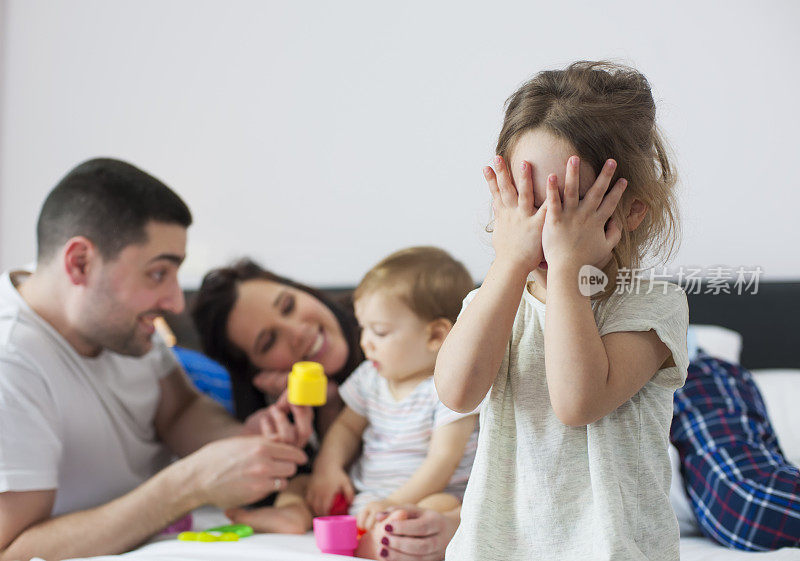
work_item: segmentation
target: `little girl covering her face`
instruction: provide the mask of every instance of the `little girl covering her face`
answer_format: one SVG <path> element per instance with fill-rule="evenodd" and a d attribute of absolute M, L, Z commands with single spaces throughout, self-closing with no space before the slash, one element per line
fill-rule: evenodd
<path fill-rule="evenodd" d="M 361 343 L 366 359 L 338 389 L 345 407 L 326 434 L 314 465 L 306 496 L 308 503 L 316 515 L 328 514 L 336 493 L 343 493 L 351 504 L 350 512 L 357 515 L 358 527 L 370 530 L 378 513 L 396 505 L 411 504 L 441 512 L 457 509 L 464 492 L 477 445 L 476 410 L 463 414 L 452 412 L 439 401 L 432 378 L 437 354 L 461 307 L 461 302 L 474 285 L 465 267 L 442 250 L 430 247 L 417 247 L 395 252 L 370 270 L 354 292 L 355 314 L 362 328 Z M 362 540 L 356 555 L 378 557 L 386 543 L 372 544 L 369 533 Z"/>
<path fill-rule="evenodd" d="M 676 235 L 675 177 L 655 124 L 655 107 L 647 79 L 632 68 L 582 61 L 563 70 L 541 72 L 510 97 L 493 164 L 483 170 L 491 192 L 495 220 L 492 241 L 497 255 L 481 287 L 466 298 L 465 307 L 439 354 L 434 376 L 441 400 L 455 411 L 470 411 L 483 401 L 478 451 L 463 503 L 461 524 L 447 550 L 447 560 L 609 559 L 620 560 L 678 560 L 679 554 L 678 524 L 669 502 L 670 470 L 668 443 L 674 390 L 684 384 L 688 363 L 686 344 L 688 313 L 685 294 L 676 285 L 626 281 L 626 271 L 640 267 L 646 252 L 673 247 Z M 583 290 L 587 272 L 602 280 L 601 269 L 609 283 L 600 293 Z"/>

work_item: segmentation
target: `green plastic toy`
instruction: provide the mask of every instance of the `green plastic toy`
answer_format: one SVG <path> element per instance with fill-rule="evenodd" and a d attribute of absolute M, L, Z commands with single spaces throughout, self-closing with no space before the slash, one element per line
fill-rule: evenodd
<path fill-rule="evenodd" d="M 182 532 L 177 536 L 177 540 L 186 541 L 215 542 L 228 542 L 237 541 L 241 538 L 252 536 L 254 532 L 252 527 L 241 524 L 235 524 L 216 527 L 200 532 Z"/>

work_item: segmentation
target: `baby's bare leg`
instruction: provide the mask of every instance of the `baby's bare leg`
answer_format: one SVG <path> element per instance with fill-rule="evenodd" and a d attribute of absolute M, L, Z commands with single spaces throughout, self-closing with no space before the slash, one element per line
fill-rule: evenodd
<path fill-rule="evenodd" d="M 303 534 L 311 528 L 312 522 L 312 514 L 305 502 L 304 496 L 309 477 L 308 475 L 299 475 L 289 481 L 287 488 L 278 495 L 273 506 L 249 510 L 243 509 L 231 509 L 225 513 L 233 522 L 250 525 L 258 532 L 264 532 L 294 534 Z"/>
<path fill-rule="evenodd" d="M 453 495 L 446 493 L 437 493 L 424 498 L 417 503 L 417 507 L 433 510 L 439 512 L 449 512 L 461 505 L 461 501 Z"/>

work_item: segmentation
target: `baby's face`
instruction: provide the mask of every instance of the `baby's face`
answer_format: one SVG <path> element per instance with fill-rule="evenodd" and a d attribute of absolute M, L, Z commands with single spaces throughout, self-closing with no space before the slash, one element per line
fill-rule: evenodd
<path fill-rule="evenodd" d="M 362 328 L 361 345 L 367 359 L 372 361 L 379 374 L 390 381 L 399 382 L 411 380 L 417 378 L 422 379 L 433 374 L 437 351 L 435 346 L 430 344 L 431 336 L 431 324 L 420 318 L 392 291 L 384 290 L 377 290 L 360 297 L 354 304 L 355 314 Z"/>

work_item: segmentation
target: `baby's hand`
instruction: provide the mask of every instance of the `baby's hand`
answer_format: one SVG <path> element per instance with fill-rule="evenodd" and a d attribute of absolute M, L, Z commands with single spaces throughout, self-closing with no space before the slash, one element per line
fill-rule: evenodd
<path fill-rule="evenodd" d="M 342 493 L 350 504 L 352 503 L 355 495 L 352 484 L 348 476 L 342 468 L 327 468 L 325 469 L 315 469 L 312 474 L 306 492 L 306 501 L 316 516 L 328 516 L 334 499 L 337 493 Z"/>
<path fill-rule="evenodd" d="M 368 531 L 376 521 L 376 518 L 378 514 L 398 504 L 388 499 L 382 499 L 384 500 L 374 501 L 369 503 L 357 514 L 357 527 Z"/>
<path fill-rule="evenodd" d="M 627 185 L 627 180 L 620 178 L 609 192 L 608 188 L 617 165 L 613 159 L 606 162 L 596 180 L 586 193 L 583 199 L 579 201 L 579 170 L 580 162 L 578 156 L 572 156 L 567 163 L 563 201 L 560 195 L 556 175 L 552 174 L 548 177 L 547 200 L 548 209 L 542 234 L 544 255 L 550 269 L 557 269 L 563 265 L 579 268 L 585 265 L 592 265 L 600 268 L 607 263 L 613 249 L 620 241 L 622 230 L 615 220 L 609 221 L 617 206 Z"/>
<path fill-rule="evenodd" d="M 491 240 L 498 260 L 505 260 L 529 272 L 537 268 L 544 258 L 542 243 L 542 231 L 545 220 L 547 202 L 537 209 L 534 204 L 533 183 L 530 163 L 522 161 L 519 186 L 515 186 L 511 173 L 500 156 L 496 156 L 493 162 L 497 172 L 488 166 L 483 169 L 491 193 L 494 218 L 494 228 Z"/>

